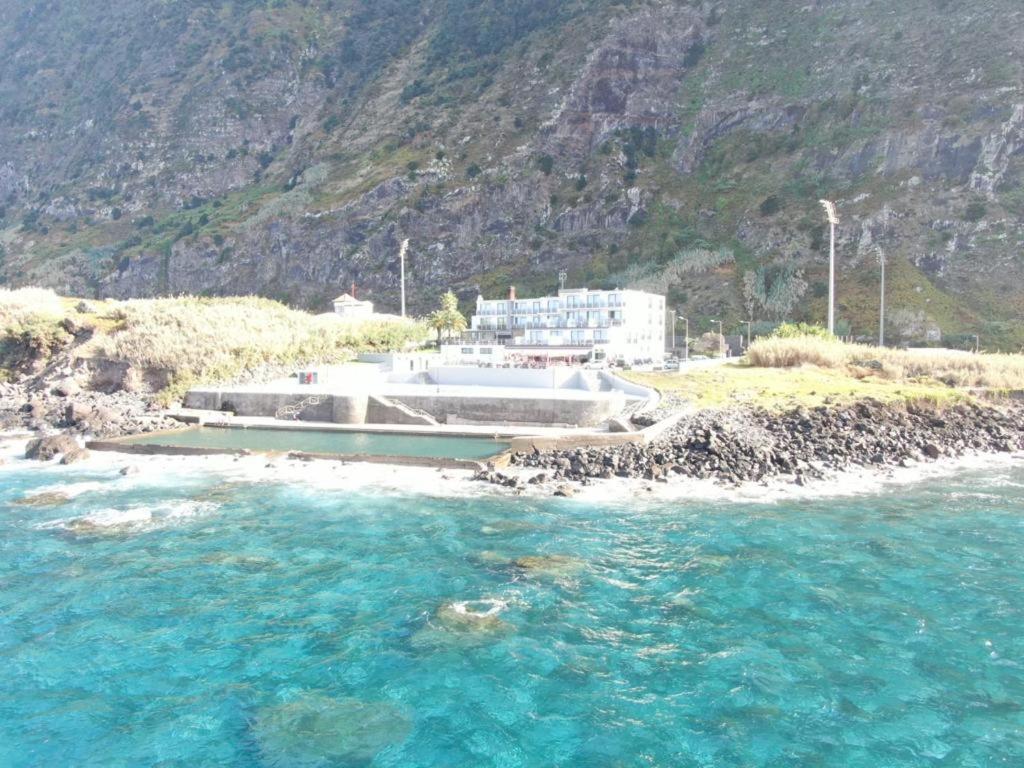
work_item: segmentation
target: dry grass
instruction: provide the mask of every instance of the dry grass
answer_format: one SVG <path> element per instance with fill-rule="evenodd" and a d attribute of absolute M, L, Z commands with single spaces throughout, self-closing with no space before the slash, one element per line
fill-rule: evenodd
<path fill-rule="evenodd" d="M 31 365 L 34 360 L 49 358 L 55 351 L 64 347 L 71 342 L 71 337 L 60 324 L 65 314 L 61 299 L 51 290 L 34 288 L 24 288 L 14 290 L 0 289 L 0 379 L 10 378 L 9 371 Z"/>
<path fill-rule="evenodd" d="M 357 351 L 396 349 L 426 337 L 425 327 L 410 321 L 369 321 L 361 323 L 345 322 L 331 315 L 314 315 L 290 309 L 277 302 L 253 297 L 212 299 L 187 297 L 169 299 L 133 300 L 116 305 L 108 317 L 119 321 L 117 329 L 96 339 L 90 350 L 94 355 L 127 362 L 139 368 L 169 370 L 178 381 L 216 382 L 232 378 L 244 372 L 271 366 L 345 362 Z"/>
<path fill-rule="evenodd" d="M 667 405 L 698 408 L 718 408 L 741 405 L 767 408 L 771 410 L 787 410 L 796 406 L 813 407 L 830 404 L 846 404 L 870 398 L 882 402 L 929 402 L 938 405 L 965 399 L 967 394 L 934 381 L 913 382 L 889 380 L 878 376 L 855 377 L 841 370 L 808 365 L 783 369 L 754 367 L 737 362 L 699 370 L 660 373 L 624 372 L 623 376 L 639 383 L 657 388 L 665 397 Z"/>
<path fill-rule="evenodd" d="M 42 289 L 22 289 L 15 291 L 0 291 L 0 353 L 0 365 L 20 366 L 31 359 L 45 359 L 73 340 L 61 325 L 91 330 L 91 340 L 77 342 L 73 353 L 79 357 L 99 357 L 127 363 L 136 368 L 167 372 L 172 382 L 165 399 L 170 399 L 195 382 L 215 383 L 267 368 L 345 362 L 357 352 L 400 349 L 428 338 L 429 332 L 423 324 L 400 320 L 345 321 L 333 315 L 311 315 L 270 300 L 253 297 L 217 298 L 187 297 L 145 300 L 90 302 L 94 311 L 79 313 L 76 302 Z"/>
<path fill-rule="evenodd" d="M 7 329 L 17 324 L 34 319 L 46 319 L 58 321 L 64 316 L 64 309 L 61 299 L 52 290 L 37 288 L 23 288 L 12 290 L 0 288 L 0 330 Z"/>
<path fill-rule="evenodd" d="M 791 368 L 808 365 L 839 371 L 855 377 L 877 376 L 892 381 L 911 381 L 929 379 L 951 387 L 965 388 L 1024 389 L 1024 355 L 992 354 L 973 354 L 955 351 L 931 350 L 910 351 L 851 344 L 811 337 L 761 339 L 752 344 L 747 357 L 752 366 L 763 368 Z"/>

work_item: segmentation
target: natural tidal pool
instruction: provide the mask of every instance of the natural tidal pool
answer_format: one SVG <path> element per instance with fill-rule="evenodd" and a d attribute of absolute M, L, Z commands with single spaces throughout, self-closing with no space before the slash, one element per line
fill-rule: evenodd
<path fill-rule="evenodd" d="M 762 504 L 721 501 L 602 503 L 547 499 L 405 495 L 293 481 L 226 478 L 205 471 L 120 476 L 115 468 L 15 466 L 0 468 L 0 765 L 7 766 L 981 766 L 1024 765 L 1024 467 L 1008 465 L 863 496 Z"/>
<path fill-rule="evenodd" d="M 456 436 L 338 431 L 215 428 L 211 427 L 199 427 L 171 432 L 147 434 L 122 441 L 128 444 L 230 450 L 245 450 L 269 452 L 299 451 L 328 454 L 362 454 L 366 455 L 475 460 L 489 458 L 507 449 L 509 444 L 489 438 Z"/>

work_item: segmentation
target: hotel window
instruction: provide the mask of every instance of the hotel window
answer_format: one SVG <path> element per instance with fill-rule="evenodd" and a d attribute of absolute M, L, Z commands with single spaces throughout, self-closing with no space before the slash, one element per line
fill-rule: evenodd
<path fill-rule="evenodd" d="M 472 355 L 474 351 L 472 347 L 462 347 L 461 350 L 461 354 L 464 355 Z"/>

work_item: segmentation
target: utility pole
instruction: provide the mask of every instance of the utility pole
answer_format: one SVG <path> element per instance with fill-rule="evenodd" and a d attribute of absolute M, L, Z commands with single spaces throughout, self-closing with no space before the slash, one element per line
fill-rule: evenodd
<path fill-rule="evenodd" d="M 672 353 L 675 354 L 676 346 L 676 315 L 675 310 L 671 310 L 671 332 L 672 346 L 671 344 Z"/>
<path fill-rule="evenodd" d="M 752 320 L 747 320 L 741 321 L 746 324 L 748 328 L 747 337 L 747 347 L 748 351 L 751 344 L 752 338 L 751 340 L 752 334 Z"/>
<path fill-rule="evenodd" d="M 401 317 L 406 318 L 406 293 L 405 270 L 405 259 L 409 243 L 409 239 L 405 239 L 401 244 L 400 255 L 400 271 L 401 293 Z"/>
<path fill-rule="evenodd" d="M 881 267 L 881 283 L 880 306 L 879 343 L 879 347 L 885 347 L 885 277 L 886 259 L 884 251 L 879 248 L 879 256 Z"/>
<path fill-rule="evenodd" d="M 839 222 L 834 202 L 823 199 L 819 201 L 825 209 L 830 227 L 830 250 L 829 283 L 828 332 L 834 336 L 835 328 L 835 228 Z"/>
<path fill-rule="evenodd" d="M 564 290 L 567 278 L 567 274 L 566 270 L 560 270 L 558 274 L 559 286 L 560 290 Z"/>

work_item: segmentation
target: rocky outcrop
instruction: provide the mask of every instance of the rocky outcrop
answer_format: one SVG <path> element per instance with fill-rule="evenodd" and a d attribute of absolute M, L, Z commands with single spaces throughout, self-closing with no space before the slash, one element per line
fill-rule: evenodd
<path fill-rule="evenodd" d="M 973 453 L 1011 452 L 1024 450 L 1024 409 L 959 405 L 940 410 L 930 407 L 891 405 L 865 401 L 852 406 L 799 409 L 783 414 L 747 409 L 699 413 L 684 419 L 661 439 L 648 445 L 627 444 L 621 446 L 516 454 L 512 463 L 525 469 L 543 469 L 548 480 L 584 483 L 617 477 L 667 481 L 674 476 L 713 480 L 730 485 L 786 478 L 801 484 L 852 468 L 884 468 Z M 485 473 L 479 478 L 515 487 L 523 481 Z"/>
<path fill-rule="evenodd" d="M 75 457 L 81 449 L 77 442 L 72 436 L 64 434 L 56 435 L 33 439 L 26 445 L 25 458 L 42 461 L 49 461 L 60 455 Z"/>

